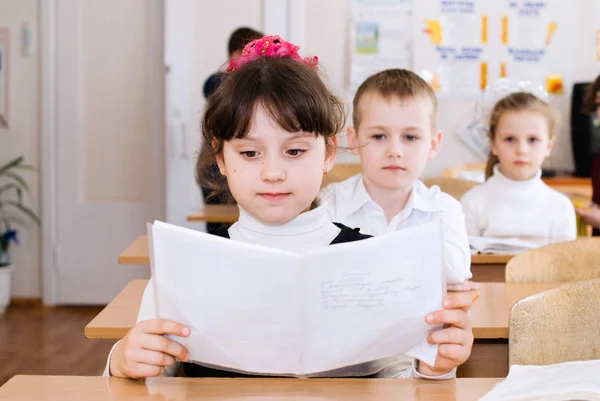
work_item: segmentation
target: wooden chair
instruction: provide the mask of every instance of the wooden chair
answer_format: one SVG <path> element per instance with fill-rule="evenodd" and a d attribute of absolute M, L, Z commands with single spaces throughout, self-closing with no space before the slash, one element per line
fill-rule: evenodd
<path fill-rule="evenodd" d="M 331 183 L 343 181 L 350 177 L 360 173 L 362 169 L 361 165 L 358 163 L 341 163 L 339 164 L 335 164 L 332 169 L 324 178 L 323 183 L 323 187 Z"/>
<path fill-rule="evenodd" d="M 428 187 L 435 185 L 439 186 L 442 192 L 447 193 L 453 197 L 458 200 L 467 192 L 475 186 L 480 185 L 476 182 L 455 178 L 440 177 L 435 178 L 431 178 L 422 180 L 424 184 Z"/>
<path fill-rule="evenodd" d="M 560 287 L 527 297 L 517 302 L 511 309 L 509 320 L 509 365 L 517 364 L 522 365 L 545 365 L 580 360 L 600 359 L 600 310 L 598 302 L 600 298 L 600 279 L 574 282 Z"/>
<path fill-rule="evenodd" d="M 562 242 L 544 246 L 524 252 L 514 257 L 507 263 L 505 273 L 505 281 L 509 283 L 544 282 L 568 282 L 596 278 L 600 278 L 600 238 L 587 238 L 581 237 L 574 241 Z"/>
<path fill-rule="evenodd" d="M 478 173 L 485 174 L 486 167 L 486 163 L 471 163 L 469 164 L 454 166 L 446 169 L 442 172 L 441 177 L 450 178 L 456 178 L 467 179 L 472 176 L 479 175 Z"/>

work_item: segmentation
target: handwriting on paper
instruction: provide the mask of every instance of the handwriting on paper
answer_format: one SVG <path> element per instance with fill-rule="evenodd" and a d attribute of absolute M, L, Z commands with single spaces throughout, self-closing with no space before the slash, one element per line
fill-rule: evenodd
<path fill-rule="evenodd" d="M 396 276 L 379 277 L 371 272 L 363 272 L 359 273 L 349 273 L 345 274 L 338 279 L 328 280 L 323 281 L 321 285 L 321 291 L 322 307 L 326 310 L 333 310 L 351 308 L 369 309 L 396 303 L 401 301 L 403 297 L 422 289 L 423 285 L 415 285 L 406 281 L 404 277 Z"/>

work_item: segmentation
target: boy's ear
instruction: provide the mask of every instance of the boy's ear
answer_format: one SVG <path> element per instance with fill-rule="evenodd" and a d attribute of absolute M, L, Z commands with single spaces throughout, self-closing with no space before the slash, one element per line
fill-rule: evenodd
<path fill-rule="evenodd" d="M 440 152 L 442 139 L 443 137 L 442 131 L 438 131 L 435 133 L 433 133 L 431 140 L 431 146 L 429 154 L 429 159 L 430 159 L 436 156 Z"/>
<path fill-rule="evenodd" d="M 360 146 L 357 129 L 353 126 L 348 126 L 347 129 L 347 133 L 348 145 L 350 150 L 352 154 L 356 156 L 360 156 L 358 150 Z"/>
<path fill-rule="evenodd" d="M 339 143 L 337 135 L 336 135 L 326 141 L 326 154 L 324 168 L 324 173 L 328 173 L 332 169 L 335 162 L 337 151 L 338 143 Z"/>

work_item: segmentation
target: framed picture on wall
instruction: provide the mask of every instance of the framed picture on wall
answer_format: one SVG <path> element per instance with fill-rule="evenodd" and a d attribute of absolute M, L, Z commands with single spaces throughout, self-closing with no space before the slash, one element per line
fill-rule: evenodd
<path fill-rule="evenodd" d="M 8 127 L 9 121 L 9 80 L 10 34 L 9 29 L 0 27 L 0 128 Z"/>

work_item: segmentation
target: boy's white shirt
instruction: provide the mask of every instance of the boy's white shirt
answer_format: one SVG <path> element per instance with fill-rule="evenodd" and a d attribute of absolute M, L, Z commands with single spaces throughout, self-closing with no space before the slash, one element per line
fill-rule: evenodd
<path fill-rule="evenodd" d="M 308 250 L 323 246 L 328 246 L 339 233 L 340 229 L 332 223 L 329 217 L 326 203 L 317 208 L 302 214 L 284 226 L 268 226 L 261 223 L 240 207 L 240 217 L 237 223 L 231 226 L 228 231 L 231 238 L 240 241 L 262 245 L 274 246 L 283 250 L 298 252 L 301 249 Z M 456 377 L 456 368 L 446 374 L 434 377 L 423 375 L 417 372 L 417 362 L 411 358 L 404 355 L 396 358 L 389 358 L 376 364 L 367 363 L 323 373 L 327 377 L 365 376 L 375 374 L 382 378 L 420 378 L 437 380 L 450 379 Z M 151 278 L 144 291 L 140 308 L 137 318 L 138 322 L 157 318 L 156 313 L 154 291 Z M 176 364 L 165 369 L 163 376 L 178 376 L 181 372 L 181 365 L 178 361 Z M 117 342 L 110 351 L 103 376 L 110 376 L 110 359 Z"/>
<path fill-rule="evenodd" d="M 327 205 L 332 221 L 341 223 L 350 227 L 358 227 L 362 233 L 375 236 L 426 223 L 434 219 L 441 219 L 444 227 L 443 235 L 445 246 L 444 255 L 446 278 L 448 284 L 460 283 L 471 278 L 471 255 L 465 222 L 465 217 L 461 204 L 454 198 L 440 190 L 438 186 L 427 187 L 420 181 L 415 182 L 405 208 L 388 223 L 383 210 L 370 196 L 365 186 L 361 173 L 338 183 L 331 184 L 321 191 L 321 199 Z M 423 244 L 423 251 L 430 251 L 427 244 Z"/>
<path fill-rule="evenodd" d="M 572 201 L 565 195 L 553 189 L 543 182 L 541 178 L 541 171 L 532 179 L 525 181 L 514 181 L 501 174 L 497 164 L 494 168 L 494 173 L 485 183 L 472 189 L 464 195 L 461 201 L 466 214 L 467 230 L 468 234 L 473 236 L 496 237 L 511 237 L 544 239 L 550 242 L 573 240 L 577 238 L 576 215 Z"/>

